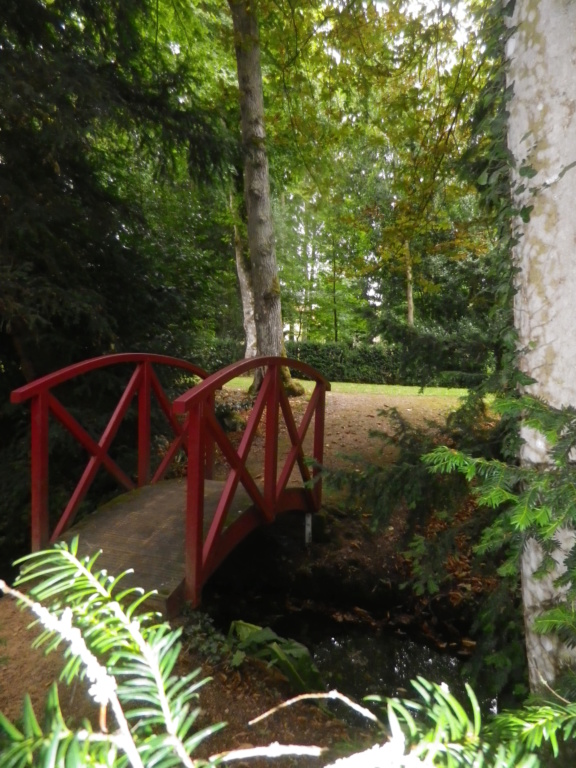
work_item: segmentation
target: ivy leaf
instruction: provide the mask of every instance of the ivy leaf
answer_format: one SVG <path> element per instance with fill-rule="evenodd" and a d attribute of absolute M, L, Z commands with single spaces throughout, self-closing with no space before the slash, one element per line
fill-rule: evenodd
<path fill-rule="evenodd" d="M 519 170 L 519 176 L 526 178 L 532 178 L 537 175 L 537 171 L 530 165 L 523 165 Z"/>

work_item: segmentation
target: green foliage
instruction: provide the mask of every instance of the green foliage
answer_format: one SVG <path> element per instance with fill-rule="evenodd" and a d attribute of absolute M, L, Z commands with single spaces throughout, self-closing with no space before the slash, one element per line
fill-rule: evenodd
<path fill-rule="evenodd" d="M 382 384 L 387 383 L 397 383 L 395 376 L 395 352 L 380 344 L 372 344 L 343 342 L 335 343 L 313 342 L 298 342 L 286 340 L 285 347 L 287 356 L 297 359 L 314 367 L 330 380 L 335 381 Z M 196 338 L 191 345 L 188 358 L 211 373 L 244 357 L 244 345 L 242 341 L 229 338 L 220 338 L 208 339 Z"/>
<path fill-rule="evenodd" d="M 418 321 L 412 326 L 390 313 L 385 314 L 382 330 L 382 339 L 391 350 L 392 366 L 390 373 L 393 382 L 409 385 L 476 388 L 495 368 L 496 353 L 490 327 L 469 312 L 447 323 L 438 318 L 438 313 L 431 314 L 429 322 Z"/>
<path fill-rule="evenodd" d="M 207 338 L 197 337 L 191 340 L 189 351 L 187 357 L 192 361 L 210 373 L 212 373 L 226 366 L 243 359 L 245 350 L 245 345 L 243 341 L 239 339 L 223 338 Z"/>
<path fill-rule="evenodd" d="M 344 342 L 299 342 L 289 341 L 285 343 L 287 354 L 311 365 L 332 381 L 427 386 L 439 386 L 472 388 L 485 378 L 494 363 L 495 355 L 485 335 L 468 321 L 462 321 L 449 332 L 436 325 L 425 327 L 419 324 L 410 328 L 405 322 L 389 320 L 385 337 L 380 343 Z"/>
<path fill-rule="evenodd" d="M 394 449 L 394 461 L 369 465 L 361 471 L 336 471 L 326 470 L 325 476 L 329 484 L 338 489 L 346 489 L 350 498 L 364 509 L 370 511 L 374 526 L 387 524 L 393 512 L 399 508 L 406 509 L 411 531 L 418 524 L 423 525 L 435 510 L 449 509 L 453 511 L 466 493 L 466 485 L 459 479 L 452 483 L 438 483 L 421 462 L 422 455 L 444 440 L 451 440 L 450 432 L 441 430 L 438 424 L 429 423 L 425 430 L 412 426 L 394 407 L 378 412 L 388 421 L 389 427 L 387 431 L 371 431 L 370 437 L 381 442 L 383 449 Z"/>
<path fill-rule="evenodd" d="M 310 365 L 316 369 L 331 381 L 383 384 L 388 383 L 398 383 L 394 376 L 394 356 L 392 351 L 379 344 L 353 344 L 349 342 L 330 343 L 310 342 L 297 342 L 287 341 L 285 346 L 287 355 Z"/>
<path fill-rule="evenodd" d="M 1 356 L 16 357 L 26 376 L 37 375 L 119 344 L 125 348 L 158 335 L 170 300 L 161 283 L 154 280 L 154 264 L 142 247 L 143 212 L 134 195 L 123 189 L 123 170 L 130 161 L 164 157 L 185 146 L 203 172 L 219 158 L 215 131 L 176 56 L 167 47 L 157 51 L 152 65 L 152 30 L 148 20 L 155 5 L 144 0 L 131 0 L 120 7 L 111 1 L 95 5 L 77 0 L 46 4 L 37 0 L 7 1 L 0 25 L 1 61 L 0 182 L 4 227 L 0 255 Z"/>
<path fill-rule="evenodd" d="M 232 256 L 222 211 L 226 198 L 215 179 L 234 146 L 226 129 L 226 110 L 209 91 L 217 78 L 207 78 L 206 62 L 213 62 L 214 36 L 220 24 L 206 12 L 189 8 L 187 29 L 182 29 L 177 4 L 140 0 L 89 2 L 82 0 L 5 0 L 0 19 L 0 149 L 0 419 L 0 569 L 9 568 L 8 561 L 25 549 L 29 494 L 27 414 L 7 404 L 11 390 L 29 380 L 91 356 L 123 350 L 159 351 L 185 356 L 191 333 L 215 334 L 238 323 Z M 52 489 L 61 494 L 76 463 L 64 437 L 51 435 Z M 81 422 L 97 427 L 107 403 L 107 381 L 91 388 L 86 381 L 77 401 L 82 404 Z"/>
<path fill-rule="evenodd" d="M 534 713 L 521 711 L 500 716 L 483 724 L 479 705 L 472 689 L 467 685 L 469 713 L 449 691 L 448 686 L 435 684 L 419 678 L 411 683 L 419 695 L 419 700 L 413 701 L 390 699 L 386 701 L 388 720 L 391 736 L 386 765 L 397 766 L 416 765 L 418 760 L 428 765 L 456 768 L 460 766 L 474 766 L 478 768 L 537 768 L 541 763 L 534 753 L 548 735 L 543 720 L 548 724 L 554 717 L 544 708 L 534 710 L 542 713 L 537 736 L 524 729 Z M 550 735 L 551 742 L 556 746 L 555 727 Z M 570 736 L 571 726 L 566 728 L 566 735 Z M 382 701 L 377 697 L 370 697 L 374 701 Z M 392 747 L 396 741 L 396 751 Z"/>
<path fill-rule="evenodd" d="M 548 462 L 543 466 L 512 463 L 478 457 L 444 446 L 423 457 L 425 463 L 433 473 L 447 474 L 456 472 L 465 478 L 480 505 L 495 510 L 492 521 L 485 529 L 475 548 L 479 557 L 495 556 L 499 558 L 498 574 L 513 583 L 518 577 L 518 563 L 524 543 L 529 536 L 541 544 L 544 558 L 536 576 L 545 574 L 556 565 L 558 557 L 566 569 L 555 583 L 565 591 L 564 600 L 555 608 L 544 613 L 536 622 L 536 630 L 545 634 L 553 633 L 571 648 L 576 644 L 576 624 L 572 605 L 576 592 L 576 545 L 566 554 L 559 551 L 556 537 L 559 531 L 576 526 L 576 477 L 572 458 L 576 440 L 576 410 L 572 407 L 554 409 L 536 398 L 524 397 L 496 401 L 494 408 L 511 419 L 522 417 L 524 424 L 540 433 L 543 443 L 548 446 Z M 569 672 L 568 687 L 573 687 Z"/>
<path fill-rule="evenodd" d="M 432 474 L 422 456 L 435 455 L 451 458 L 466 451 L 470 461 L 483 465 L 501 463 L 502 423 L 488 411 L 483 398 L 471 394 L 443 427 L 429 422 L 426 428 L 414 427 L 392 408 L 380 413 L 388 419 L 386 430 L 372 432 L 371 437 L 382 443 L 384 459 L 357 470 L 325 471 L 327 485 L 346 492 L 345 502 L 354 510 L 370 513 L 373 526 L 386 527 L 394 514 L 401 514 L 406 527 L 400 545 L 405 548 L 403 556 L 409 568 L 409 577 L 403 585 L 416 595 L 434 599 L 436 605 L 445 604 L 466 623 L 467 631 L 476 641 L 476 648 L 466 666 L 466 673 L 472 681 L 481 675 L 486 682 L 486 667 L 490 668 L 488 687 L 493 695 L 514 696 L 523 691 L 525 665 L 516 568 L 507 568 L 503 552 L 509 554 L 510 538 L 495 530 L 494 537 L 502 549 L 487 550 L 479 549 L 491 527 L 496 525 L 493 508 L 479 502 L 470 504 L 471 489 L 465 474 Z M 460 556 L 464 558 L 470 579 L 458 576 L 447 564 Z M 482 595 L 471 589 L 459 590 L 462 582 L 484 584 Z M 453 591 L 459 592 L 457 609 L 450 602 Z"/>
<path fill-rule="evenodd" d="M 197 672 L 179 678 L 174 672 L 180 648 L 179 634 L 140 610 L 147 596 L 134 589 L 122 590 L 122 576 L 115 578 L 96 570 L 97 556 L 80 560 L 76 557 L 77 542 L 68 547 L 59 543 L 54 550 L 38 553 L 24 560 L 20 583 L 27 584 L 28 596 L 0 584 L 0 588 L 24 601 L 46 628 L 39 641 L 50 651 L 63 641 L 69 644 L 68 661 L 63 676 L 68 682 L 79 674 L 91 682 L 90 694 L 101 707 L 109 707 L 116 721 L 114 729 L 93 731 L 89 723 L 72 730 L 62 716 L 55 684 L 49 691 L 43 719 L 38 719 L 27 696 L 24 700 L 21 721 L 16 726 L 0 713 L 0 761 L 5 768 L 88 766 L 150 768 L 154 766 L 197 766 L 213 764 L 190 757 L 200 742 L 218 728 L 214 725 L 194 733 L 193 726 L 199 710 L 192 707 L 202 683 Z M 576 729 L 576 704 L 545 702 L 483 718 L 472 689 L 466 685 L 469 701 L 463 706 L 445 686 L 419 678 L 412 683 L 418 695 L 418 700 L 383 699 L 374 695 L 369 700 L 387 710 L 388 731 L 384 743 L 340 761 L 343 768 L 357 760 L 398 768 L 422 764 L 455 768 L 474 765 L 479 768 L 538 768 L 544 747 L 549 746 L 556 758 L 565 758 Z M 277 646 L 277 659 L 298 659 L 301 655 L 267 631 L 238 621 L 232 628 L 238 653 L 243 645 L 261 652 L 264 647 Z M 374 715 L 348 700 L 349 705 L 374 721 Z M 49 611 L 35 599 L 50 605 Z M 278 754 L 273 744 L 269 755 Z"/>
<path fill-rule="evenodd" d="M 25 553 L 29 545 L 29 512 L 30 478 L 28 442 L 29 414 L 23 411 L 19 414 L 12 413 L 10 418 L 3 418 L 0 407 L 0 429 L 5 429 L 6 440 L 0 441 L 0 576 L 7 576 L 9 563 L 17 556 Z M 12 434 L 12 440 L 7 438 Z"/>
<path fill-rule="evenodd" d="M 303 645 L 291 639 L 281 637 L 268 627 L 264 628 L 239 620 L 233 621 L 226 636 L 216 629 L 211 618 L 199 611 L 186 612 L 183 628 L 183 635 L 186 649 L 197 653 L 210 665 L 224 664 L 234 668 L 240 667 L 247 658 L 256 659 L 276 668 L 285 676 L 294 690 L 299 693 L 323 690 L 325 686 L 307 648 Z"/>
<path fill-rule="evenodd" d="M 181 678 L 173 673 L 180 650 L 179 631 L 172 631 L 168 625 L 156 623 L 154 615 L 140 613 L 147 596 L 137 589 L 121 589 L 122 575 L 115 578 L 95 569 L 98 555 L 78 560 L 76 539 L 69 545 L 57 544 L 54 550 L 34 554 L 24 559 L 18 584 L 26 584 L 28 597 L 20 595 L 45 627 L 38 642 L 50 651 L 59 646 L 63 640 L 69 644 L 63 677 L 68 683 L 77 675 L 91 682 L 90 694 L 101 707 L 110 706 L 118 729 L 108 733 L 93 733 L 88 724 L 74 732 L 69 730 L 62 718 L 55 687 L 48 697 L 43 728 L 38 722 L 28 699 L 24 705 L 22 732 L 4 718 L 0 719 L 2 764 L 10 768 L 31 764 L 44 766 L 85 765 L 191 765 L 189 756 L 200 742 L 218 728 L 214 725 L 194 733 L 192 727 L 200 710 L 191 707 L 203 682 L 198 679 L 198 670 Z M 51 606 L 49 611 L 39 603 Z"/>
<path fill-rule="evenodd" d="M 201 611 L 191 609 L 186 605 L 184 609 L 182 631 L 184 649 L 198 654 L 204 662 L 213 666 L 218 664 L 227 662 L 229 658 L 229 650 L 226 643 L 226 638 L 214 625 L 212 618 Z"/>
<path fill-rule="evenodd" d="M 512 204 L 510 192 L 511 187 L 512 159 L 509 151 L 507 134 L 508 104 L 512 91 L 507 82 L 506 43 L 513 30 L 508 21 L 512 6 L 500 0 L 496 2 L 478 4 L 474 12 L 480 28 L 480 34 L 483 44 L 484 83 L 474 105 L 470 123 L 471 129 L 470 139 L 459 165 L 461 175 L 476 187 L 482 212 L 491 223 L 493 233 L 486 256 L 486 277 L 491 287 L 491 299 L 485 310 L 491 331 L 493 348 L 495 352 L 495 366 L 481 386 L 483 391 L 511 393 L 517 385 L 529 383 L 517 368 L 518 347 L 513 315 L 513 301 L 516 269 L 511 257 L 511 249 L 515 242 L 511 223 L 516 213 Z"/>
<path fill-rule="evenodd" d="M 242 621 L 238 620 L 231 623 L 227 641 L 232 654 L 231 662 L 232 666 L 240 666 L 247 656 L 264 661 L 270 666 L 274 666 L 286 676 L 294 690 L 300 693 L 323 690 L 325 686 L 307 648 L 297 641 L 280 637 L 268 627 L 264 628 Z"/>
<path fill-rule="evenodd" d="M 362 383 L 428 386 L 473 387 L 486 376 L 495 360 L 489 346 L 476 328 L 464 323 L 454 333 L 447 333 L 439 328 L 408 327 L 402 322 L 389 332 L 390 341 L 386 343 L 293 341 L 285 340 L 286 355 L 311 365 L 332 381 Z M 243 341 L 224 338 L 205 339 L 197 336 L 189 347 L 188 357 L 211 373 L 244 357 Z"/>
<path fill-rule="evenodd" d="M 516 574 L 499 578 L 495 588 L 482 596 L 476 607 L 470 630 L 471 635 L 476 641 L 474 652 L 463 666 L 463 676 L 470 681 L 482 680 L 488 683 L 486 689 L 498 701 L 499 707 L 515 705 L 524 699 L 528 693 L 528 683 L 526 675 L 526 653 L 523 630 L 523 616 L 519 583 Z M 479 561 L 487 565 L 487 571 L 493 575 L 498 563 L 487 558 Z"/>
<path fill-rule="evenodd" d="M 434 472 L 443 474 L 458 471 L 469 482 L 480 504 L 499 510 L 499 514 L 493 524 L 484 532 L 479 549 L 480 554 L 514 543 L 513 557 L 517 556 L 525 535 L 536 537 L 549 554 L 555 547 L 554 538 L 559 529 L 574 525 L 576 518 L 575 478 L 571 456 L 576 444 L 576 410 L 572 406 L 556 409 L 535 398 L 525 397 L 497 400 L 493 407 L 509 417 L 523 418 L 525 425 L 540 432 L 550 447 L 550 462 L 545 468 L 532 465 L 519 465 L 473 457 L 444 446 L 424 457 L 424 462 Z M 504 573 L 510 565 L 509 559 L 502 567 Z M 570 583 L 568 575 L 563 582 Z"/>

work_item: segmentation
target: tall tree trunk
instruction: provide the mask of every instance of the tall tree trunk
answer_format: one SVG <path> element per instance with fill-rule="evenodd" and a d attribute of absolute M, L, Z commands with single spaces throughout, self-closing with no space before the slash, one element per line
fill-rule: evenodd
<path fill-rule="evenodd" d="M 228 0 L 232 16 L 240 98 L 242 143 L 244 166 L 244 191 L 247 213 L 247 229 L 253 288 L 258 354 L 263 355 L 281 355 L 283 351 L 283 328 L 281 312 L 280 286 L 276 257 L 270 197 L 268 162 L 266 144 L 259 34 L 255 0 Z M 253 388 L 258 389 L 261 383 L 262 371 L 255 376 Z M 288 369 L 284 373 L 284 384 L 291 384 Z"/>
<path fill-rule="evenodd" d="M 302 259 L 305 268 L 304 285 L 304 300 L 302 328 L 302 340 L 306 342 L 309 338 L 310 331 L 313 326 L 313 315 L 314 291 L 316 279 L 316 245 L 313 233 L 314 229 L 310 222 L 311 214 L 308 206 L 304 202 L 302 221 L 303 232 L 302 247 Z"/>
<path fill-rule="evenodd" d="M 576 170 L 563 173 L 576 159 L 576 79 L 573 72 L 576 55 L 576 4 L 557 0 L 516 0 L 511 23 L 514 30 L 507 51 L 510 62 L 509 79 L 514 91 L 509 107 L 509 145 L 518 169 L 523 165 L 530 165 L 537 174 L 529 182 L 517 175 L 516 181 L 539 191 L 533 196 L 529 189 L 515 193 L 515 207 L 533 206 L 528 222 L 518 221 L 514 254 L 519 271 L 515 307 L 515 318 L 522 354 L 520 367 L 537 381 L 526 390 L 555 406 L 576 405 L 576 338 L 574 334 L 574 297 L 576 293 L 576 271 L 574 267 Z M 551 686 L 563 663 L 575 663 L 575 653 L 554 637 L 535 634 L 533 630 L 534 618 L 564 597 L 554 584 L 554 574 L 541 580 L 533 577 L 543 559 L 539 544 L 532 540 L 527 542 L 522 559 L 522 585 L 531 688 L 537 690 L 544 681 Z M 526 463 L 546 465 L 548 446 L 540 434 L 524 427 L 521 460 Z M 559 533 L 555 558 L 558 564 L 557 574 L 565 570 L 564 556 L 575 540 L 573 532 L 566 530 Z"/>
<path fill-rule="evenodd" d="M 257 356 L 257 340 L 254 305 L 254 296 L 249 258 L 245 249 L 239 213 L 234 194 L 230 192 L 230 209 L 233 220 L 233 226 L 235 257 L 243 314 L 243 324 L 245 335 L 245 358 L 248 359 Z"/>
<path fill-rule="evenodd" d="M 412 261 L 409 242 L 406 240 L 405 245 L 406 286 L 407 316 L 407 323 L 411 328 L 414 324 L 414 310 L 413 287 L 413 278 Z"/>
<path fill-rule="evenodd" d="M 332 298 L 333 320 L 334 342 L 338 343 L 338 318 L 337 295 L 337 271 L 336 254 L 334 242 L 334 238 L 332 238 Z"/>

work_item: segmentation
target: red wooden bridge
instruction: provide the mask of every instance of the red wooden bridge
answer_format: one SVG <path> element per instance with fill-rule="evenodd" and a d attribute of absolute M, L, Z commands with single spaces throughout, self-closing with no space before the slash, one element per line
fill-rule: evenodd
<path fill-rule="evenodd" d="M 162 599 L 156 604 L 170 615 L 178 611 L 184 599 L 198 606 L 204 583 L 228 554 L 255 528 L 269 523 L 286 511 L 316 512 L 320 508 L 322 487 L 318 468 L 323 459 L 325 393 L 331 386 L 317 371 L 299 361 L 274 356 L 241 361 L 210 375 L 192 363 L 162 355 L 127 353 L 95 358 L 64 368 L 13 391 L 11 403 L 31 402 L 31 522 L 32 550 L 42 549 L 59 539 L 70 539 L 78 533 L 83 554 L 103 550 L 99 564 L 115 575 L 133 567 L 133 584 L 157 591 Z M 128 379 L 101 437 L 93 437 L 54 393 L 66 383 L 110 366 L 121 366 Z M 62 511 L 49 511 L 49 445 L 51 423 L 59 423 L 88 455 L 88 461 Z M 258 368 L 264 368 L 264 379 L 240 439 L 233 442 L 220 424 L 215 413 L 216 394 L 235 377 Z M 100 469 L 106 470 L 127 493 L 74 523 L 77 513 Z M 134 475 L 122 468 L 111 453 L 115 437 L 130 411 L 137 424 L 137 468 Z M 303 413 L 296 415 L 282 385 L 281 368 L 287 366 L 311 379 L 315 386 Z M 176 370 L 188 390 L 171 400 L 158 374 L 165 365 Z M 159 457 L 154 449 L 153 408 L 169 435 Z M 251 447 L 264 440 L 260 467 L 251 458 Z M 182 462 L 185 457 L 185 477 L 166 479 Z"/>

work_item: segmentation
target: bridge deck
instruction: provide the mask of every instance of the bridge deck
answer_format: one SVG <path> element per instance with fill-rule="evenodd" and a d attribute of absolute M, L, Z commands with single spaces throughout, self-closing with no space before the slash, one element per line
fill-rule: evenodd
<path fill-rule="evenodd" d="M 157 590 L 158 594 L 148 601 L 146 607 L 170 615 L 177 611 L 182 598 L 180 592 L 184 571 L 186 482 L 184 478 L 159 482 L 121 495 L 71 527 L 61 538 L 69 542 L 77 534 L 80 544 L 79 553 L 83 556 L 102 550 L 97 566 L 115 576 L 128 569 L 133 569 L 134 573 L 127 575 L 123 581 L 124 587 L 135 586 L 141 587 L 146 591 Z M 223 486 L 222 482 L 205 480 L 204 534 L 212 521 Z M 233 510 L 244 510 L 250 505 L 249 496 L 241 485 L 237 491 L 227 519 L 229 525 L 235 518 Z"/>

